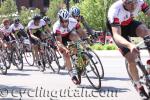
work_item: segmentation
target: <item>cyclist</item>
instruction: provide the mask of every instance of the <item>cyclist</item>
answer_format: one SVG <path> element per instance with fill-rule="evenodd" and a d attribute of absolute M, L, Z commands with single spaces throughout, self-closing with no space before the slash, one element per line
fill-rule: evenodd
<path fill-rule="evenodd" d="M 93 40 L 98 38 L 98 37 L 96 33 L 97 32 L 93 32 L 95 31 L 91 29 L 88 25 L 84 19 L 84 17 L 80 15 L 80 10 L 77 6 L 73 6 L 70 11 L 70 17 L 71 17 L 77 20 L 77 21 L 82 23 L 86 30 L 85 33 L 90 34 L 88 35 L 92 35 L 92 38 L 88 40 L 88 41 L 90 45 L 92 41 L 95 41 Z M 85 34 L 85 36 L 86 36 L 86 35 Z"/>
<path fill-rule="evenodd" d="M 132 77 L 134 81 L 135 86 L 137 90 L 141 97 L 142 99 L 147 98 L 147 96 L 145 93 L 145 91 L 139 80 L 139 78 L 138 71 L 137 71 L 135 59 L 137 58 L 139 52 L 135 45 L 130 42 L 129 37 L 134 36 L 138 36 L 143 38 L 144 36 L 149 35 L 150 35 L 150 31 L 146 26 L 146 25 L 140 22 L 135 20 L 134 17 L 136 17 L 140 11 L 143 11 L 146 15 L 150 16 L 150 10 L 148 4 L 142 0 L 117 0 L 109 9 L 108 14 L 107 18 L 108 17 L 107 25 L 109 29 L 112 34 L 113 38 L 117 45 L 119 47 L 122 54 L 127 60 L 129 64 L 129 70 Z"/>
<path fill-rule="evenodd" d="M 12 31 L 15 35 L 17 37 L 20 39 L 23 38 L 21 39 L 27 38 L 27 35 L 24 29 L 24 27 L 20 22 L 19 18 L 15 18 L 17 19 L 14 19 L 14 23 L 10 26 L 12 30 Z"/>
<path fill-rule="evenodd" d="M 74 18 L 78 21 L 82 20 L 79 18 L 81 17 L 80 14 L 80 10 L 77 6 L 73 6 L 70 11 L 70 16 Z"/>
<path fill-rule="evenodd" d="M 47 33 L 50 33 L 50 29 L 49 28 L 46 24 L 46 23 L 42 18 L 40 15 L 35 15 L 32 20 L 28 23 L 27 29 L 30 37 L 31 42 L 33 45 L 34 56 L 37 62 L 38 66 L 41 66 L 40 57 L 39 59 L 39 54 L 38 51 L 39 53 L 39 48 L 38 41 L 42 40 L 43 39 L 44 31 L 47 31 Z M 42 69 L 43 72 L 45 69 Z"/>
<path fill-rule="evenodd" d="M 63 54 L 65 62 L 66 62 L 65 67 L 67 67 L 68 70 L 72 80 L 75 84 L 79 84 L 79 82 L 76 76 L 75 69 L 72 69 L 72 65 L 70 60 L 70 56 L 69 52 L 70 52 L 66 46 L 67 46 L 67 42 L 70 41 L 75 41 L 80 40 L 79 34 L 82 34 L 83 30 L 78 22 L 73 18 L 69 18 L 69 12 L 65 9 L 61 9 L 58 13 L 58 19 L 53 26 L 53 31 L 56 36 L 56 40 L 57 40 L 58 47 L 61 53 Z M 75 30 L 73 33 L 72 30 Z"/>
<path fill-rule="evenodd" d="M 5 41 L 6 41 L 5 47 L 6 47 L 6 43 L 8 46 L 9 49 L 11 49 L 11 47 L 9 43 L 7 43 L 7 42 L 14 40 L 15 40 L 15 37 L 13 33 L 12 34 L 12 30 L 10 26 L 10 20 L 6 18 L 4 20 L 3 18 L 2 24 L 3 22 L 3 27 L 1 29 L 0 34 L 1 32 L 0 36 L 2 40 L 1 41 L 3 44 Z M 3 42 L 3 41 L 4 41 L 4 42 Z"/>

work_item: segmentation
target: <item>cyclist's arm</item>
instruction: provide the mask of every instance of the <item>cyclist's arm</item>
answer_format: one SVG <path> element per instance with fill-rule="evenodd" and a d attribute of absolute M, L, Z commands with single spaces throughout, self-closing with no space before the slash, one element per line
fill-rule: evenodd
<path fill-rule="evenodd" d="M 111 29 L 112 27 L 112 31 L 113 37 L 115 41 L 118 46 L 122 46 L 128 48 L 130 48 L 131 44 L 131 43 L 126 40 L 126 39 L 121 36 L 121 27 L 119 26 L 112 26 Z"/>
<path fill-rule="evenodd" d="M 80 28 L 76 30 L 78 31 L 77 32 L 83 36 L 81 37 L 86 37 L 84 38 L 88 37 L 88 36 L 85 31 L 81 28 Z"/>
<path fill-rule="evenodd" d="M 148 9 L 148 10 L 145 14 L 149 16 L 150 18 L 150 9 Z"/>
<path fill-rule="evenodd" d="M 32 38 L 37 39 L 39 38 L 33 35 L 33 30 L 31 29 L 29 29 L 29 34 Z"/>
<path fill-rule="evenodd" d="M 81 27 L 79 23 L 79 21 L 76 25 L 76 29 L 80 36 L 85 38 L 89 36 L 86 34 L 86 33 Z"/>
<path fill-rule="evenodd" d="M 50 34 L 51 31 L 48 25 L 45 26 L 47 32 Z"/>

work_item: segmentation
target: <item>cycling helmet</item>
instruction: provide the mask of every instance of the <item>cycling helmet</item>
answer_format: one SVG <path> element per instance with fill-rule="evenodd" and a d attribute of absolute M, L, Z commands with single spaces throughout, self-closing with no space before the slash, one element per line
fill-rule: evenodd
<path fill-rule="evenodd" d="M 14 23 L 17 24 L 20 22 L 19 18 L 15 18 L 17 19 L 14 19 Z"/>
<path fill-rule="evenodd" d="M 58 17 L 62 20 L 68 20 L 69 18 L 69 12 L 65 9 L 61 9 L 58 13 Z"/>
<path fill-rule="evenodd" d="M 42 18 L 41 15 L 34 15 L 33 18 L 34 22 L 36 20 L 40 20 Z"/>
<path fill-rule="evenodd" d="M 75 6 L 71 8 L 71 15 L 74 16 L 79 16 L 80 14 L 80 9 L 77 7 Z"/>
<path fill-rule="evenodd" d="M 45 21 L 50 21 L 50 18 L 48 16 L 44 16 L 43 19 Z"/>

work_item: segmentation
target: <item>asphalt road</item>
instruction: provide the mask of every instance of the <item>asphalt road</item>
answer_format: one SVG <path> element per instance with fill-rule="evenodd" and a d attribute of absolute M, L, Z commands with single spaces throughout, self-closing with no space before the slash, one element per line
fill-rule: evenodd
<path fill-rule="evenodd" d="M 93 89 L 87 79 L 83 77 L 83 79 L 81 85 L 77 86 L 73 84 L 66 70 L 62 70 L 61 69 L 60 74 L 54 74 L 51 69 L 48 69 L 44 72 L 39 72 L 38 68 L 34 66 L 28 66 L 26 62 L 24 65 L 24 70 L 22 71 L 18 71 L 16 67 L 12 66 L 7 75 L 0 75 L 0 100 L 140 100 L 139 97 L 131 83 L 127 74 L 125 66 L 124 58 L 120 56 L 114 57 L 116 56 L 111 56 L 113 57 L 100 57 L 101 60 L 103 64 L 105 72 L 105 77 L 102 81 L 102 86 L 100 90 L 97 90 Z M 143 59 L 144 63 L 148 57 L 144 57 Z"/>

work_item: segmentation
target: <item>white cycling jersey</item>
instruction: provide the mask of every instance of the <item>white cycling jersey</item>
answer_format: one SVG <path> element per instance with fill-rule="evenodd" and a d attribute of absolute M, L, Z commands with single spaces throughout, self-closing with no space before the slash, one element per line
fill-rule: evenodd
<path fill-rule="evenodd" d="M 42 19 L 41 18 L 39 25 L 37 27 L 34 23 L 34 20 L 31 20 L 28 24 L 27 28 L 30 29 L 35 30 L 41 28 L 41 27 L 46 25 L 46 22 Z"/>
<path fill-rule="evenodd" d="M 9 28 L 2 27 L 0 30 L 1 33 L 5 36 L 9 36 L 12 32 L 12 30 L 10 26 L 9 27 Z"/>
<path fill-rule="evenodd" d="M 108 20 L 110 24 L 114 24 L 124 26 L 128 25 L 132 21 L 134 17 L 138 16 L 138 15 L 140 11 L 147 12 L 147 11 L 149 8 L 148 4 L 145 2 L 143 1 L 145 0 L 137 0 L 137 3 L 136 8 L 132 13 L 126 10 L 125 9 L 123 5 L 123 1 L 121 0 L 116 1 L 109 9 L 108 14 L 107 18 L 108 16 Z"/>
<path fill-rule="evenodd" d="M 24 29 L 24 27 L 20 22 L 16 28 L 15 24 L 12 24 L 10 27 L 13 29 L 11 30 L 17 31 L 21 29 Z"/>
<path fill-rule="evenodd" d="M 68 27 L 66 28 L 62 27 L 60 21 L 58 20 L 53 26 L 53 31 L 55 34 L 59 34 L 63 37 L 67 36 L 69 33 L 70 32 L 74 29 L 79 29 L 80 28 L 80 24 L 78 23 L 76 19 L 72 18 L 69 18 Z"/>

